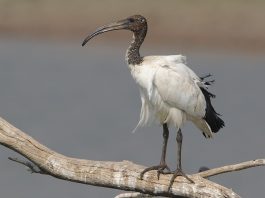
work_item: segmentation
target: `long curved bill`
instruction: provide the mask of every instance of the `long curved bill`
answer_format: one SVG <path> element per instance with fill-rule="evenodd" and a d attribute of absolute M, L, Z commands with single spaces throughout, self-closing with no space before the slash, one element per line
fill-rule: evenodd
<path fill-rule="evenodd" d="M 96 36 L 105 32 L 116 30 L 125 29 L 128 27 L 129 23 L 130 22 L 126 19 L 124 20 L 123 20 L 105 25 L 96 29 L 96 31 L 86 37 L 83 42 L 82 45 L 83 46 L 91 39 Z"/>

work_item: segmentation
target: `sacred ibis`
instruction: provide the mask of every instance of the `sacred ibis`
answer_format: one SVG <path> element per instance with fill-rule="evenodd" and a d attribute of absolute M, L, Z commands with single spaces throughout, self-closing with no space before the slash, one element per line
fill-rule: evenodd
<path fill-rule="evenodd" d="M 161 160 L 159 165 L 147 168 L 140 174 L 141 180 L 145 173 L 151 170 L 157 170 L 158 178 L 160 174 L 171 173 L 165 159 L 169 134 L 168 126 L 170 125 L 176 128 L 177 132 L 177 143 L 178 147 L 177 156 L 177 168 L 173 173 L 168 189 L 169 191 L 176 176 L 182 176 L 194 183 L 182 170 L 181 163 L 181 153 L 182 137 L 181 128 L 186 121 L 191 121 L 198 127 L 206 138 L 210 138 L 224 126 L 224 121 L 220 118 L 218 113 L 214 109 L 211 103 L 211 98 L 215 97 L 207 90 L 207 86 L 212 82 L 203 80 L 210 76 L 198 77 L 186 64 L 186 57 L 181 55 L 155 56 L 146 56 L 142 57 L 139 52 L 140 47 L 144 40 L 147 32 L 147 21 L 142 15 L 134 15 L 122 20 L 101 27 L 84 39 L 82 47 L 92 38 L 102 33 L 115 30 L 129 30 L 133 32 L 133 39 L 126 53 L 126 61 L 132 76 L 139 86 L 142 105 L 139 122 L 136 128 L 145 125 L 158 121 L 162 125 L 163 131 L 163 143 Z"/>

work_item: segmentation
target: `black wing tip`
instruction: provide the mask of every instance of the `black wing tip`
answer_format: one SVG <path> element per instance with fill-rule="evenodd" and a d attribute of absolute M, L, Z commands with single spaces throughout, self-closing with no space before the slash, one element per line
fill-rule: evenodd
<path fill-rule="evenodd" d="M 211 129 L 213 133 L 217 133 L 221 128 L 225 127 L 225 122 L 219 117 L 217 113 L 212 111 L 212 110 L 208 111 L 207 110 L 206 116 L 204 118 L 205 121 L 207 122 Z"/>
<path fill-rule="evenodd" d="M 205 88 L 201 87 L 201 90 L 205 98 L 206 102 L 206 111 L 205 116 L 204 118 L 206 122 L 207 122 L 210 127 L 212 131 L 212 132 L 216 133 L 222 128 L 225 126 L 225 122 L 219 117 L 220 115 L 220 114 L 216 112 L 211 103 L 211 98 L 215 98 L 215 95 L 206 90 Z"/>
<path fill-rule="evenodd" d="M 204 80 L 209 78 L 214 76 L 210 73 L 208 74 L 207 74 L 198 78 L 202 79 L 201 80 L 203 84 L 207 85 L 211 85 L 215 83 L 215 79 L 212 79 L 204 81 Z"/>
<path fill-rule="evenodd" d="M 200 77 L 200 78 L 203 82 L 204 79 L 214 76 L 210 73 L 206 74 Z"/>
<path fill-rule="evenodd" d="M 215 122 L 210 125 L 211 124 L 209 124 L 212 130 L 212 132 L 217 133 L 221 128 L 225 127 L 225 123 L 221 118 L 216 115 L 216 117 L 214 121 Z"/>

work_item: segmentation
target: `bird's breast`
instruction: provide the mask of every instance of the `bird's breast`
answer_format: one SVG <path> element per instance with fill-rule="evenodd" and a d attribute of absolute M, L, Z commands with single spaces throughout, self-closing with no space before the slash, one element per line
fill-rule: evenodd
<path fill-rule="evenodd" d="M 149 98 L 151 96 L 153 88 L 153 80 L 155 75 L 156 69 L 157 68 L 153 68 L 141 66 L 134 66 L 130 67 L 129 65 L 130 71 L 131 69 L 131 74 L 136 83 L 141 87 L 141 89 L 145 90 L 148 94 Z"/>
<path fill-rule="evenodd" d="M 155 120 L 162 124 L 166 122 L 167 123 L 176 127 L 180 127 L 186 118 L 184 112 L 176 108 L 172 108 L 167 104 L 163 100 L 153 82 L 156 72 L 158 68 L 154 67 L 134 66 L 130 68 L 132 76 L 136 82 L 139 86 L 141 95 L 142 105 L 140 120 L 138 125 L 149 125 L 146 123 L 153 123 Z"/>

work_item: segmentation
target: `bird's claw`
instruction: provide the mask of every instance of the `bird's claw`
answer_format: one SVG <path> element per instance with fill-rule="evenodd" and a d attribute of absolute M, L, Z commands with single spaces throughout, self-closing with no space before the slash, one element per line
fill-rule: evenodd
<path fill-rule="evenodd" d="M 168 192 L 169 192 L 173 184 L 176 177 L 181 176 L 187 179 L 189 182 L 194 183 L 196 183 L 188 177 L 179 167 L 178 170 L 177 168 L 174 172 L 170 172 L 174 174 L 173 175 L 171 178 L 168 188 Z"/>
<path fill-rule="evenodd" d="M 159 181 L 160 175 L 161 174 L 167 174 L 171 172 L 170 168 L 165 164 L 166 165 L 161 166 L 157 171 L 157 177 Z M 166 168 L 167 171 L 165 171 Z"/>
<path fill-rule="evenodd" d="M 143 170 L 140 175 L 140 179 L 142 180 L 145 173 L 150 171 L 153 170 L 157 170 L 157 177 L 159 181 L 160 175 L 161 174 L 169 174 L 171 172 L 170 169 L 167 164 L 164 163 L 159 165 L 149 167 Z M 166 169 L 167 171 L 164 170 Z"/>

